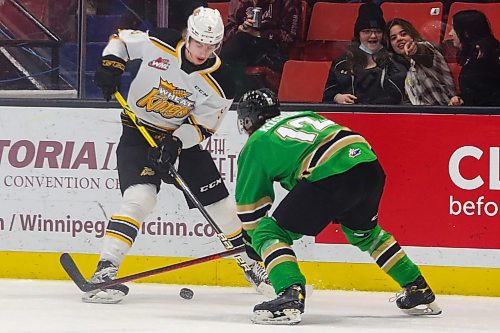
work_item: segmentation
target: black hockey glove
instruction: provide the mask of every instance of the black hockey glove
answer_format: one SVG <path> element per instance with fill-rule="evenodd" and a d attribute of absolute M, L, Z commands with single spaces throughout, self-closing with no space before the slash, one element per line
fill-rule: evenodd
<path fill-rule="evenodd" d="M 170 176 L 168 163 L 174 165 L 182 149 L 182 141 L 178 137 L 168 134 L 162 141 L 158 143 L 158 148 L 151 147 L 149 151 L 149 158 L 158 170 L 163 181 L 167 183 L 174 183 L 172 177 Z"/>
<path fill-rule="evenodd" d="M 104 97 L 106 101 L 110 101 L 111 97 L 115 92 L 119 90 L 121 82 L 121 76 L 125 69 L 125 61 L 118 57 L 112 55 L 108 55 L 101 58 L 101 65 L 97 69 L 94 76 L 94 82 L 97 86 L 101 88 Z"/>

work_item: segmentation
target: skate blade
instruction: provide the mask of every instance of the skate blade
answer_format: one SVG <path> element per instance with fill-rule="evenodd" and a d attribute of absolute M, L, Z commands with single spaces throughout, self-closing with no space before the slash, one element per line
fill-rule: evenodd
<path fill-rule="evenodd" d="M 115 304 L 121 302 L 125 295 L 121 292 L 116 290 L 112 290 L 108 289 L 107 291 L 102 290 L 85 293 L 82 297 L 82 301 L 86 303 L 105 304 Z"/>
<path fill-rule="evenodd" d="M 281 312 L 284 314 L 278 317 L 274 317 L 273 313 L 267 310 L 260 310 L 254 311 L 254 315 L 251 321 L 255 324 L 264 325 L 295 325 L 301 322 L 301 314 L 300 310 L 296 309 L 285 309 Z"/>
<path fill-rule="evenodd" d="M 429 304 L 423 304 L 411 309 L 401 309 L 403 312 L 409 315 L 415 316 L 430 315 L 438 315 L 442 313 L 442 311 L 440 307 L 434 302 L 433 302 Z"/>

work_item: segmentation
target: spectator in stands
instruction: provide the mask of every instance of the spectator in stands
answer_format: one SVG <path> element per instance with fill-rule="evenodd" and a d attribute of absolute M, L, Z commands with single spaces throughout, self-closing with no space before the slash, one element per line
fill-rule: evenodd
<path fill-rule="evenodd" d="M 236 83 L 236 99 L 248 90 L 259 88 L 259 83 L 244 74 L 247 66 L 265 66 L 276 72 L 281 72 L 290 46 L 296 39 L 300 9 L 300 0 L 231 0 L 228 21 L 226 28 L 225 40 L 220 55 L 221 59 L 231 67 Z M 260 27 L 252 18 L 252 10 L 256 7 L 261 7 L 261 22 Z"/>
<path fill-rule="evenodd" d="M 386 45 L 388 50 L 396 54 L 396 60 L 404 64 L 408 71 L 405 82 L 405 90 L 412 105 L 447 105 L 451 97 L 455 96 L 455 86 L 451 72 L 440 50 L 430 42 L 423 40 L 419 33 L 411 23 L 401 18 L 394 18 L 387 23 L 385 34 Z"/>
<path fill-rule="evenodd" d="M 345 55 L 336 60 L 332 65 L 323 95 L 323 102 L 334 102 L 340 104 L 400 104 L 404 97 L 404 82 L 407 71 L 402 64 L 397 63 L 389 52 L 383 46 L 382 42 L 385 25 L 382 11 L 378 5 L 368 3 L 360 6 L 354 29 L 354 38 Z"/>
<path fill-rule="evenodd" d="M 482 12 L 475 10 L 466 10 L 456 13 L 453 17 L 453 28 L 449 34 L 452 37 L 453 45 L 459 49 L 457 56 L 457 61 L 462 67 L 459 76 L 460 95 L 451 98 L 449 105 L 486 106 L 500 106 L 500 53 L 499 42 L 492 33 L 490 25 L 486 17 Z"/>

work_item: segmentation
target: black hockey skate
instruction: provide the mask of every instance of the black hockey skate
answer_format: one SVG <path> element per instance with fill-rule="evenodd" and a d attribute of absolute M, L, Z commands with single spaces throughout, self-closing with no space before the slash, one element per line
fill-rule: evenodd
<path fill-rule="evenodd" d="M 304 311 L 305 305 L 305 299 L 306 295 L 304 286 L 298 285 L 292 285 L 280 293 L 279 294 L 276 299 L 258 304 L 254 308 L 254 317 L 252 318 L 252 322 L 258 324 L 265 324 L 288 325 L 298 324 L 301 320 L 301 315 Z"/>
<path fill-rule="evenodd" d="M 82 301 L 86 302 L 91 303 L 114 304 L 119 302 L 127 295 L 129 291 L 128 287 L 122 284 L 117 284 L 119 285 L 111 286 L 106 289 L 93 290 L 85 293 L 82 297 Z M 112 280 L 116 278 L 118 267 L 114 265 L 109 261 L 99 261 L 96 271 L 89 281 L 91 283 L 99 283 Z"/>
<path fill-rule="evenodd" d="M 261 294 L 262 294 L 268 298 L 272 298 L 276 297 L 276 295 L 269 279 L 266 269 L 261 265 L 257 262 L 255 262 L 249 266 L 252 268 L 248 271 L 244 271 L 245 277 L 248 282 L 251 283 L 254 288 Z"/>
<path fill-rule="evenodd" d="M 438 315 L 443 312 L 435 302 L 435 295 L 423 277 L 424 276 L 419 276 L 415 281 L 405 286 L 401 293 L 398 294 L 395 299 L 397 306 L 404 312 L 410 315 Z"/>

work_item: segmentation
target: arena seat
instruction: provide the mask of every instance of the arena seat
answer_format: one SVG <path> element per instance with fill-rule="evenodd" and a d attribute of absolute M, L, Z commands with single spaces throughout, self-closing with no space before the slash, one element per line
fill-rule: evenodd
<path fill-rule="evenodd" d="M 443 9 L 443 2 L 404 3 L 385 2 L 381 4 L 385 20 L 388 21 L 393 18 L 401 18 L 411 22 L 424 39 L 436 44 L 439 45 L 442 25 Z"/>
<path fill-rule="evenodd" d="M 455 14 L 460 11 L 473 9 L 478 10 L 484 13 L 487 17 L 490 23 L 492 31 L 496 38 L 500 40 L 500 3 L 474 3 L 458 2 L 454 2 L 451 6 L 448 16 L 445 33 L 443 39 L 448 40 L 452 38 L 448 35 L 451 30 L 452 26 L 452 19 Z"/>
<path fill-rule="evenodd" d="M 331 65 L 331 61 L 304 61 L 288 60 L 285 64 L 278 92 L 278 98 L 283 102 L 305 102 L 318 103 L 322 101 L 324 88 L 326 83 Z"/>
<path fill-rule="evenodd" d="M 229 11 L 229 6 L 230 2 L 228 1 L 226 2 L 208 2 L 208 7 L 210 8 L 217 9 L 220 13 L 222 17 L 224 24 L 225 25 L 226 25 L 228 21 Z"/>
<path fill-rule="evenodd" d="M 353 37 L 355 20 L 356 20 L 360 3 L 338 3 L 316 2 L 313 7 L 307 35 L 303 58 L 307 60 L 327 61 L 335 59 L 343 53 Z"/>

